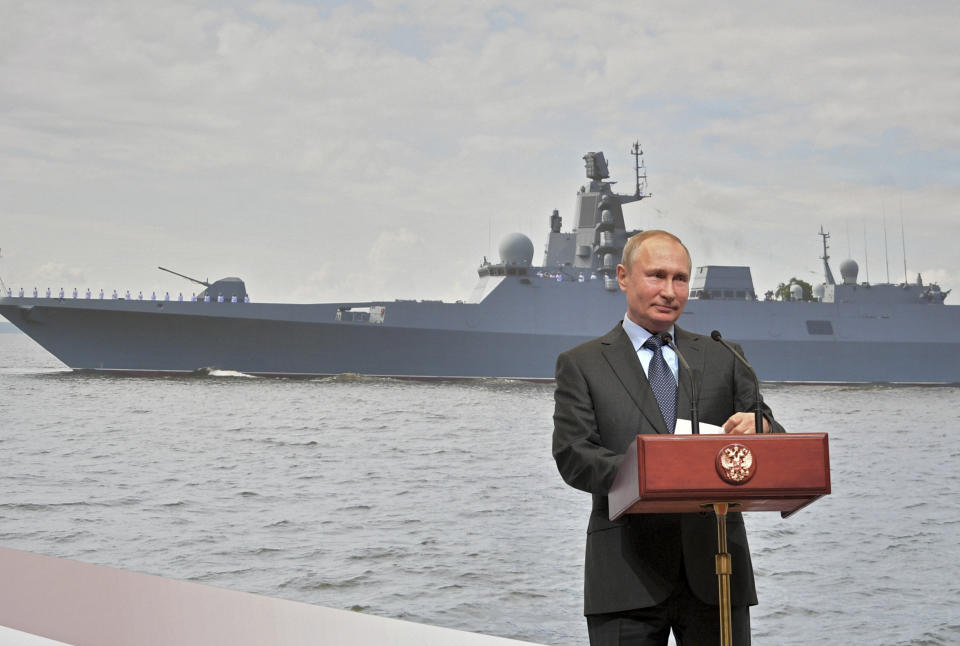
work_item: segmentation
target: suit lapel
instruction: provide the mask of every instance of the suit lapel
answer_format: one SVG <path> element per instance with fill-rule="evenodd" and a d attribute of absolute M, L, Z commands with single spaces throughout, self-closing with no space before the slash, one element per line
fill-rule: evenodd
<path fill-rule="evenodd" d="M 695 387 L 699 390 L 702 384 L 704 361 L 704 350 L 702 344 L 702 337 L 687 332 L 676 326 L 675 331 L 678 348 L 689 364 L 692 371 Z M 678 417 L 683 417 L 689 419 L 692 395 L 690 391 L 690 379 L 681 361 L 679 369 Z"/>
<path fill-rule="evenodd" d="M 659 433 L 668 433 L 661 411 L 631 342 L 625 331 L 619 325 L 600 340 L 604 347 L 602 352 L 607 362 L 634 402 L 651 425 Z"/>

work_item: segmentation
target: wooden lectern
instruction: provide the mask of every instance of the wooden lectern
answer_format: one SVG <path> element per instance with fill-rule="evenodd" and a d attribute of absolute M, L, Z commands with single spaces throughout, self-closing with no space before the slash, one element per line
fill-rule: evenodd
<path fill-rule="evenodd" d="M 825 433 L 806 434 L 716 435 L 675 436 L 671 435 L 638 435 L 627 451 L 608 496 L 611 521 L 627 513 L 689 513 L 713 508 L 717 519 L 718 550 L 716 568 L 720 596 L 721 644 L 727 646 L 731 643 L 729 578 L 733 568 L 726 544 L 726 514 L 728 510 L 745 511 L 778 511 L 785 518 L 830 492 L 828 439 Z"/>

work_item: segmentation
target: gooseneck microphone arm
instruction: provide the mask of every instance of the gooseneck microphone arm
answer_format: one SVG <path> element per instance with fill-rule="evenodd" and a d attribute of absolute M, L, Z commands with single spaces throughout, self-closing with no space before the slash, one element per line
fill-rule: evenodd
<path fill-rule="evenodd" d="M 745 366 L 753 378 L 755 386 L 756 407 L 755 408 L 755 433 L 763 433 L 763 417 L 761 407 L 761 401 L 759 381 L 755 372 L 752 367 L 741 353 L 736 350 L 732 345 L 724 340 L 719 331 L 713 330 L 710 335 L 713 340 L 718 342 L 731 352 L 736 359 Z"/>
<path fill-rule="evenodd" d="M 697 405 L 697 393 L 692 371 L 688 363 L 678 349 L 669 333 L 662 333 L 662 340 L 673 350 L 687 374 L 689 378 L 691 394 L 691 433 L 694 435 L 699 435 L 699 423 Z"/>

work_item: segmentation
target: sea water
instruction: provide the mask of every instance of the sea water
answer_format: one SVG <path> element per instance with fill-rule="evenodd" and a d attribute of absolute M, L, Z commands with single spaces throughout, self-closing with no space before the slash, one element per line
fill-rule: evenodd
<path fill-rule="evenodd" d="M 151 378 L 72 373 L 23 334 L 1 334 L 0 347 L 0 545 L 259 594 L 559 646 L 587 643 L 582 608 L 582 559 L 589 496 L 564 485 L 551 458 L 552 386 L 508 381 L 406 381 L 352 377 L 309 379 L 250 378 L 233 373 Z M 829 432 L 833 493 L 788 519 L 760 512 L 746 516 L 761 604 L 751 612 L 755 645 L 847 644 L 936 645 L 960 642 L 960 387 L 825 386 L 765 386 L 765 396 L 788 431 Z"/>

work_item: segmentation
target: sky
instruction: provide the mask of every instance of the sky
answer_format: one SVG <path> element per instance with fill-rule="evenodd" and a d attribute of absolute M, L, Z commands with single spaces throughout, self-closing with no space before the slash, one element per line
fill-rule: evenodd
<path fill-rule="evenodd" d="M 628 229 L 666 228 L 683 238 L 697 264 L 751 265 L 758 294 L 794 277 L 822 281 L 820 226 L 829 231 L 833 270 L 848 256 L 858 260 L 861 280 L 898 282 L 922 276 L 960 294 L 960 44 L 960 6 L 953 2 L 560 2 L 475 0 L 191 2 L 0 0 L 0 277 L 7 287 L 189 292 L 197 286 L 156 269 L 159 265 L 202 279 L 241 276 L 254 301 L 297 302 L 467 298 L 483 256 L 496 260 L 499 241 L 514 231 L 529 236 L 541 261 L 551 212 L 558 209 L 569 231 L 578 188 L 585 183 L 583 153 L 603 150 L 620 193 L 632 192 L 632 142 L 642 144 L 652 198 L 624 207 Z"/>

